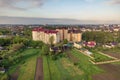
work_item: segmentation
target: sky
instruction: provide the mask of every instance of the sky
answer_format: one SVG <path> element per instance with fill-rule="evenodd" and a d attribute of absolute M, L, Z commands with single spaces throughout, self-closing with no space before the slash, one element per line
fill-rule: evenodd
<path fill-rule="evenodd" d="M 106 23 L 111 24 L 118 23 L 119 25 L 120 21 L 120 0 L 0 0 L 0 24 L 26 24 L 24 23 L 29 24 L 60 24 L 64 23 L 69 24 L 88 24 L 92 23 L 91 24 L 103 23 L 102 24 Z"/>

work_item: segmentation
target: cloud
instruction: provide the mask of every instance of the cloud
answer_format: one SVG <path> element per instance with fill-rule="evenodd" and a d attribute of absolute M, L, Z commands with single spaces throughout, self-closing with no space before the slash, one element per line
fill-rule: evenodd
<path fill-rule="evenodd" d="M 0 0 L 0 8 L 5 9 L 3 8 L 8 9 L 22 10 L 25 10 L 30 8 L 41 7 L 44 3 L 46 0 Z M 22 4 L 25 4 L 27 6 L 19 6 L 16 4 L 20 4 L 22 1 Z"/>
<path fill-rule="evenodd" d="M 92 20 L 81 20 L 71 19 L 57 18 L 41 18 L 27 17 L 14 17 L 0 16 L 0 24 L 119 24 L 120 22 L 119 20 L 115 21 L 116 20 L 110 21 L 106 21 Z"/>
<path fill-rule="evenodd" d="M 120 0 L 106 0 L 106 3 L 110 5 L 120 5 Z"/>

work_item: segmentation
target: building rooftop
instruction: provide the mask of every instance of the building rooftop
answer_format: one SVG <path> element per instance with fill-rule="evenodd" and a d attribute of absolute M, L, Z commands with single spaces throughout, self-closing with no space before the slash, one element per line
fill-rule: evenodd
<path fill-rule="evenodd" d="M 59 32 L 55 30 L 50 30 L 39 27 L 40 28 L 35 28 L 31 31 L 43 32 L 47 33 L 48 34 L 55 34 Z"/>
<path fill-rule="evenodd" d="M 81 33 L 81 30 L 68 30 L 68 33 Z"/>

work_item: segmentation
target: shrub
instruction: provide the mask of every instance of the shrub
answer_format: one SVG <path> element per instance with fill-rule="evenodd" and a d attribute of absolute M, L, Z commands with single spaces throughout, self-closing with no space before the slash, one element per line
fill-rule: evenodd
<path fill-rule="evenodd" d="M 4 74 L 1 78 L 0 80 L 9 80 L 9 78 L 7 74 Z"/>

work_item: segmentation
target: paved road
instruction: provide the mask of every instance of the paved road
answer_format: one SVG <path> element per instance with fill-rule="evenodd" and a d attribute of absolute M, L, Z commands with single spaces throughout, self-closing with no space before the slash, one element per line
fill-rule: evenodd
<path fill-rule="evenodd" d="M 36 68 L 35 79 L 36 80 L 43 80 L 43 59 L 39 57 L 37 60 Z"/>

